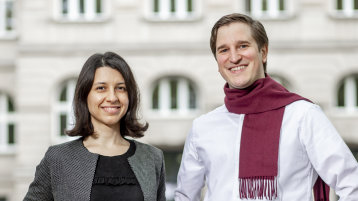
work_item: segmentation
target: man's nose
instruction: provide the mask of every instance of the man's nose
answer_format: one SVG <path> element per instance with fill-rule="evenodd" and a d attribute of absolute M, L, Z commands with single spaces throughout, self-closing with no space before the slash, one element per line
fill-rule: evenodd
<path fill-rule="evenodd" d="M 231 63 L 237 63 L 241 58 L 241 56 L 238 51 L 234 50 L 231 50 L 230 53 L 230 58 L 229 58 Z"/>

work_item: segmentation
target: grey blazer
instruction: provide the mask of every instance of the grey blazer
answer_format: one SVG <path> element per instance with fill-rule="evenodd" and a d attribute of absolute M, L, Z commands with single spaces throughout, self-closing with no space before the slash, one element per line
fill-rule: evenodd
<path fill-rule="evenodd" d="M 73 141 L 57 145 L 51 146 L 47 151 L 44 157 L 36 169 L 34 181 L 30 184 L 29 189 L 23 201 L 90 201 L 91 190 L 97 162 L 99 155 L 90 152 L 85 148 L 81 138 Z M 128 158 L 129 163 L 138 180 L 144 196 L 144 201 L 165 201 L 165 176 L 164 159 L 162 151 L 152 146 L 135 141 L 136 146 L 136 150 L 134 155 Z"/>

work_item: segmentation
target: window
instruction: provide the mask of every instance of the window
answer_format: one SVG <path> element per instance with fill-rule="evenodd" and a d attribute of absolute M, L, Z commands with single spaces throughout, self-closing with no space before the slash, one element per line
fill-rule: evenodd
<path fill-rule="evenodd" d="M 358 0 L 335 0 L 336 2 L 335 9 L 337 12 L 337 14 L 341 14 L 341 15 L 349 17 L 358 14 Z"/>
<path fill-rule="evenodd" d="M 58 92 L 57 96 L 56 97 L 56 103 L 54 104 L 53 111 L 54 131 L 53 131 L 55 138 L 56 142 L 61 141 L 68 138 L 64 131 L 73 128 L 74 124 L 74 115 L 72 105 L 75 89 L 76 84 L 76 80 L 75 79 L 71 79 L 64 83 Z"/>
<path fill-rule="evenodd" d="M 352 153 L 357 161 L 358 161 L 358 148 L 353 149 L 355 148 L 350 148 L 352 152 Z"/>
<path fill-rule="evenodd" d="M 337 99 L 337 106 L 345 109 L 349 111 L 357 111 L 358 107 L 358 75 L 352 75 L 343 79 L 338 88 Z"/>
<path fill-rule="evenodd" d="M 7 201 L 7 198 L 5 197 L 0 196 L 0 201 Z"/>
<path fill-rule="evenodd" d="M 12 35 L 14 32 L 14 4 L 13 0 L 0 0 L 0 37 L 4 37 Z"/>
<path fill-rule="evenodd" d="M 94 21 L 103 19 L 104 15 L 104 1 L 106 0 L 56 0 L 59 1 L 59 5 L 57 9 L 60 14 L 59 18 L 64 20 L 73 21 Z"/>
<path fill-rule="evenodd" d="M 15 110 L 14 105 L 12 100 L 9 96 L 4 93 L 0 93 L 0 152 L 13 152 L 16 141 L 15 126 Z"/>
<path fill-rule="evenodd" d="M 193 84 L 189 80 L 185 78 L 180 78 L 173 77 L 169 78 L 163 78 L 158 81 L 155 85 L 152 95 L 152 109 L 158 111 L 162 113 L 177 112 L 185 114 L 192 110 L 196 109 L 197 105 L 196 101 L 197 101 L 195 90 Z"/>
<path fill-rule="evenodd" d="M 246 0 L 246 12 L 250 13 L 253 16 L 259 18 L 266 18 L 264 17 L 271 18 L 279 18 L 285 15 L 287 15 L 287 0 Z"/>
<path fill-rule="evenodd" d="M 150 0 L 152 4 L 151 3 L 150 9 L 151 17 L 156 19 L 163 20 L 179 20 L 192 19 L 196 17 L 197 10 L 196 7 L 196 0 Z"/>
<path fill-rule="evenodd" d="M 291 85 L 286 79 L 279 75 L 275 74 L 270 74 L 270 77 L 277 82 L 283 86 L 288 90 L 291 91 L 292 89 Z"/>
<path fill-rule="evenodd" d="M 177 186 L 176 187 L 177 181 L 177 176 L 181 162 L 182 154 L 183 149 L 175 151 L 173 150 L 163 151 L 165 161 L 166 179 L 166 197 L 168 201 L 174 201 L 174 193 Z"/>

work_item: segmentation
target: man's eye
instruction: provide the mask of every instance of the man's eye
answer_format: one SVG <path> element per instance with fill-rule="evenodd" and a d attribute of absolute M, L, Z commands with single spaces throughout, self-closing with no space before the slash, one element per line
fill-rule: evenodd
<path fill-rule="evenodd" d="M 240 45 L 240 49 L 243 49 L 248 47 L 248 45 L 244 44 L 246 45 Z"/>
<path fill-rule="evenodd" d="M 228 49 L 221 49 L 220 48 L 219 53 L 224 53 L 228 51 Z"/>

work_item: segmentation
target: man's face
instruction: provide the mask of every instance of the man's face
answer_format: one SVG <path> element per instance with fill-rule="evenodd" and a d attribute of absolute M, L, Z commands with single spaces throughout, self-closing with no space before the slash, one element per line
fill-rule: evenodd
<path fill-rule="evenodd" d="M 250 27 L 246 24 L 239 22 L 236 22 L 220 27 L 217 32 L 216 51 L 216 57 L 220 74 L 227 82 L 230 88 L 242 89 L 249 86 L 258 79 L 265 77 L 264 73 L 263 62 L 266 62 L 267 56 L 267 46 L 263 47 L 259 50 L 256 42 L 252 36 Z"/>

